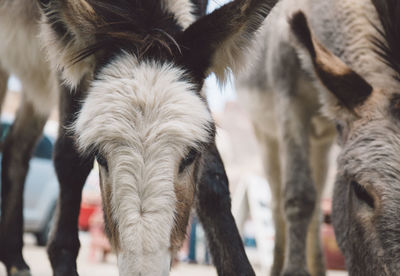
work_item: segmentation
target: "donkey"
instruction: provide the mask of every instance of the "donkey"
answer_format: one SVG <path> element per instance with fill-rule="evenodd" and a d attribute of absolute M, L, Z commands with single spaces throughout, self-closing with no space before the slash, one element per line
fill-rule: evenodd
<path fill-rule="evenodd" d="M 180 246 L 184 237 L 190 209 L 196 195 L 196 207 L 200 218 L 205 227 L 214 262 L 220 275 L 255 275 L 247 258 L 231 213 L 228 182 L 222 162 L 215 145 L 215 125 L 202 90 L 204 80 L 212 71 L 223 81 L 228 71 L 240 68 L 243 51 L 276 0 L 236 0 L 223 6 L 211 14 L 195 19 L 204 13 L 207 1 L 197 0 L 37 0 L 5 0 L 0 3 L 0 36 L 5 43 L 0 44 L 1 96 L 5 93 L 5 82 L 9 72 L 21 77 L 24 87 L 24 99 L 11 131 L 4 144 L 2 176 L 2 215 L 0 227 L 0 259 L 6 266 L 8 275 L 30 275 L 28 266 L 22 256 L 22 192 L 30 154 L 59 92 L 60 102 L 60 128 L 54 156 L 55 166 L 60 184 L 60 196 L 48 251 L 54 275 L 77 275 L 76 260 L 79 249 L 77 224 L 82 188 L 95 158 L 100 166 L 100 183 L 105 213 L 106 231 L 117 254 L 120 275 L 168 275 L 172 256 Z M 44 43 L 45 50 L 39 46 Z"/>
<path fill-rule="evenodd" d="M 393 0 L 338 0 L 334 1 L 312 0 L 282 0 L 275 7 L 266 21 L 254 47 L 260 58 L 255 60 L 252 68 L 237 81 L 239 92 L 250 111 L 258 138 L 263 148 L 265 165 L 274 198 L 276 237 L 272 275 L 325 275 L 319 236 L 319 225 L 320 219 L 319 200 L 327 169 L 327 153 L 334 136 L 331 125 L 336 125 L 338 140 L 341 150 L 339 157 L 333 200 L 333 222 L 338 243 L 345 256 L 347 267 L 351 275 L 398 275 L 400 251 L 399 241 L 400 175 L 400 131 L 399 102 L 400 58 L 398 51 L 400 44 L 400 2 Z M 314 34 L 311 31 L 304 14 L 309 18 Z M 318 109 L 334 124 L 323 118 Z"/>

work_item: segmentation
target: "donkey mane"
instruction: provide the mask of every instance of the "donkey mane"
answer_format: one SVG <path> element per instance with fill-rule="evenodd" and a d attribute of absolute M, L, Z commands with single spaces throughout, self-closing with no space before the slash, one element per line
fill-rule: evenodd
<path fill-rule="evenodd" d="M 81 4 L 88 7 L 89 13 L 80 15 L 83 20 L 83 25 L 76 22 L 83 32 L 93 35 L 94 41 L 85 47 L 79 49 L 72 57 L 71 63 L 74 64 L 100 51 L 101 51 L 109 57 L 115 54 L 116 49 L 134 53 L 138 58 L 142 57 L 150 51 L 155 55 L 166 57 L 169 53 L 171 57 L 175 51 L 180 51 L 179 45 L 175 40 L 176 34 L 185 27 L 179 24 L 177 16 L 167 9 L 167 4 L 159 0 L 116 0 L 112 1 L 104 0 L 81 0 Z M 51 25 L 65 45 L 76 39 L 73 33 L 67 27 L 62 20 L 62 15 L 58 13 L 62 8 L 62 4 L 48 0 L 41 0 L 40 4 L 47 14 L 49 24 Z M 187 0 L 194 9 L 190 12 L 195 16 L 199 16 L 204 14 L 207 1 L 200 0 Z"/>
<path fill-rule="evenodd" d="M 163 9 L 160 0 L 148 0 L 144 1 L 136 0 L 116 0 L 112 1 L 104 0 L 86 0 L 92 7 L 96 15 L 101 21 L 100 25 L 96 27 L 95 42 L 78 52 L 72 62 L 78 62 L 95 53 L 101 50 L 111 53 L 117 49 L 132 52 L 139 58 L 144 56 L 149 51 L 155 51 L 154 54 L 168 53 L 172 56 L 173 52 L 177 50 L 180 51 L 179 46 L 173 37 L 176 33 L 182 29 L 172 14 Z"/>
<path fill-rule="evenodd" d="M 382 29 L 375 26 L 381 37 L 376 36 L 372 38 L 372 43 L 376 46 L 375 51 L 383 60 L 386 64 L 392 68 L 397 74 L 393 76 L 396 80 L 400 81 L 400 18 L 400 2 L 397 0 L 371 0 L 377 11 L 380 20 L 382 25 Z"/>

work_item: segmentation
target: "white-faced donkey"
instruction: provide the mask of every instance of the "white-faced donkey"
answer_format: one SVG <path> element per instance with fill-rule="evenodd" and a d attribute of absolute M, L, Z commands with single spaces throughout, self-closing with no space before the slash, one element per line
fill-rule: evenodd
<path fill-rule="evenodd" d="M 276 0 L 237 0 L 223 6 L 207 16 L 203 16 L 207 1 L 197 0 L 40 0 L 2 0 L 0 4 L 0 99 L 4 98 L 8 74 L 13 73 L 21 79 L 23 86 L 23 101 L 11 130 L 3 145 L 2 176 L 2 205 L 0 231 L 0 259 L 6 266 L 8 275 L 31 275 L 22 255 L 22 193 L 30 155 L 51 110 L 60 95 L 60 126 L 54 159 L 61 189 L 54 229 L 47 249 L 55 276 L 77 276 L 76 259 L 79 249 L 77 222 L 83 185 L 96 157 L 100 167 L 100 182 L 103 200 L 107 233 L 117 254 L 120 275 L 148 276 L 169 274 L 171 259 L 183 241 L 190 210 L 195 197 L 198 214 L 205 228 L 214 262 L 220 275 L 255 275 L 247 258 L 231 213 L 228 184 L 223 165 L 215 145 L 215 125 L 202 90 L 204 79 L 213 71 L 222 79 L 227 71 L 239 69 L 242 52 Z"/>
<path fill-rule="evenodd" d="M 328 165 L 327 154 L 334 137 L 334 124 L 337 129 L 338 141 L 341 146 L 333 198 L 333 222 L 338 243 L 346 258 L 346 265 L 351 275 L 399 275 L 400 267 L 400 53 L 400 2 L 395 0 L 282 0 L 275 6 L 265 23 L 255 46 L 259 59 L 249 56 L 253 61 L 253 68 L 245 72 L 237 83 L 238 89 L 251 114 L 256 132 L 264 151 L 265 168 L 274 198 L 274 214 L 276 237 L 272 275 L 324 275 L 325 271 L 319 236 L 320 214 L 319 202 Z M 330 123 L 319 113 L 319 109 L 335 124 Z"/>

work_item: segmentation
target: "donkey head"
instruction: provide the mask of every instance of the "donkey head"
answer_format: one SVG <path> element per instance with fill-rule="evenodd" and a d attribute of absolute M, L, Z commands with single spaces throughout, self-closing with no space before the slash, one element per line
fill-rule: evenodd
<path fill-rule="evenodd" d="M 336 122 L 338 131 L 339 141 L 342 147 L 338 160 L 338 171 L 336 177 L 333 201 L 333 222 L 338 243 L 346 258 L 347 267 L 351 275 L 398 275 L 400 251 L 400 101 L 400 95 L 381 87 L 374 87 L 325 48 L 313 36 L 303 13 L 299 12 L 292 18 L 290 23 L 300 50 L 313 69 L 319 81 L 324 112 Z"/>
<path fill-rule="evenodd" d="M 57 66 L 69 84 L 74 87 L 85 79 L 89 79 L 91 84 L 81 110 L 73 127 L 77 140 L 77 146 L 83 154 L 95 154 L 100 167 L 101 185 L 108 235 L 118 255 L 118 262 L 121 275 L 168 275 L 171 257 L 180 246 L 186 231 L 186 226 L 195 191 L 196 180 L 202 166 L 202 154 L 214 143 L 215 125 L 201 90 L 206 77 L 213 71 L 222 80 L 228 70 L 240 67 L 239 60 L 252 35 L 262 22 L 270 8 L 276 1 L 240 0 L 229 3 L 195 22 L 193 2 L 186 0 L 41 0 L 40 5 L 44 13 L 42 32 L 51 61 Z M 205 7 L 203 2 L 198 8 Z"/>

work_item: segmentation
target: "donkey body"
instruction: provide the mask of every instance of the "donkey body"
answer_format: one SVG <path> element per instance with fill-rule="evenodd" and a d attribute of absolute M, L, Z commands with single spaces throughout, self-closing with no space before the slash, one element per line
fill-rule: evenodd
<path fill-rule="evenodd" d="M 10 275 L 27 275 L 27 266 L 22 257 L 23 213 L 22 214 L 23 189 L 31 155 L 34 147 L 41 134 L 50 112 L 58 101 L 59 89 L 56 73 L 51 69 L 45 58 L 45 54 L 37 37 L 40 30 L 40 11 L 34 1 L 16 0 L 18 1 L 0 1 L 0 106 L 3 101 L 7 90 L 7 82 L 9 74 L 13 73 L 20 78 L 23 88 L 22 102 L 13 124 L 2 146 L 3 151 L 1 185 L 1 199 L 0 248 L 0 260 L 5 264 Z"/>
<path fill-rule="evenodd" d="M 319 201 L 327 169 L 327 154 L 334 137 L 333 124 L 319 114 L 319 109 L 336 124 L 339 144 L 342 148 L 338 161 L 338 168 L 333 201 L 333 222 L 338 243 L 346 258 L 346 265 L 351 275 L 398 275 L 398 228 L 399 155 L 400 151 L 398 105 L 399 71 L 398 45 L 400 41 L 398 13 L 400 5 L 397 1 L 351 0 L 342 1 L 304 0 L 283 0 L 276 5 L 263 27 L 255 48 L 260 58 L 249 57 L 254 63 L 252 69 L 243 74 L 237 83 L 238 89 L 252 116 L 256 133 L 264 151 L 264 162 L 274 199 L 274 216 L 276 231 L 276 239 L 272 275 L 325 275 L 319 236 L 320 211 Z M 307 16 L 315 36 L 311 32 L 304 15 L 300 13 L 293 15 L 300 10 Z"/>
<path fill-rule="evenodd" d="M 50 0 L 37 1 L 5 0 L 0 3 L 0 36 L 5 43 L 0 44 L 0 99 L 4 96 L 8 74 L 13 72 L 21 79 L 24 89 L 24 98 L 11 131 L 5 142 L 2 167 L 2 214 L 0 228 L 0 260 L 5 264 L 9 275 L 30 275 L 29 269 L 22 256 L 22 193 L 30 155 L 51 109 L 60 97 L 60 128 L 54 156 L 55 166 L 60 184 L 60 196 L 48 251 L 54 275 L 77 275 L 76 260 L 79 249 L 77 222 L 83 185 L 96 157 L 100 167 L 100 182 L 103 200 L 107 233 L 118 257 L 120 275 L 168 275 L 172 256 L 180 246 L 184 237 L 190 209 L 197 189 L 196 207 L 207 234 L 214 262 L 220 275 L 255 275 L 246 256 L 230 210 L 228 183 L 223 165 L 215 145 L 215 126 L 202 91 L 203 81 L 213 71 L 222 79 L 228 68 L 238 69 L 240 56 L 252 36 L 276 1 L 237 0 L 196 21 L 205 11 L 207 1 L 171 0 L 131 0 L 105 1 L 83 0 L 76 1 Z M 59 70 L 60 79 L 54 68 Z"/>

